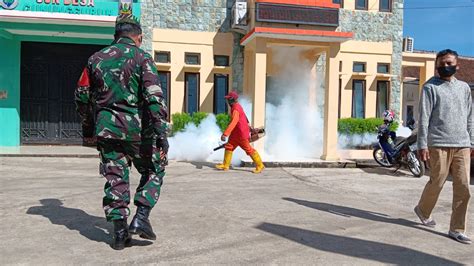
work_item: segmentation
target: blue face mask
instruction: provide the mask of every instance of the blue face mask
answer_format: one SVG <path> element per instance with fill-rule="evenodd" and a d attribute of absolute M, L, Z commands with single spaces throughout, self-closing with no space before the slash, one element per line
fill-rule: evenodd
<path fill-rule="evenodd" d="M 443 67 L 438 67 L 437 70 L 440 76 L 445 78 L 453 76 L 456 72 L 457 70 L 457 66 L 445 66 Z"/>

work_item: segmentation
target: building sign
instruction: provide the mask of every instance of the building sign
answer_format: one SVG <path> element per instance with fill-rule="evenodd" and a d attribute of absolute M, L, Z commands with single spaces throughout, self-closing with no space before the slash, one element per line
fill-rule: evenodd
<path fill-rule="evenodd" d="M 0 6 L 5 9 L 21 11 L 42 12 L 76 14 L 88 15 L 109 16 L 117 16 L 119 13 L 119 8 L 131 11 L 132 2 L 134 7 L 133 12 L 134 16 L 140 17 L 140 3 L 136 0 L 121 0 L 123 1 L 115 0 L 0 0 Z M 6 8 L 7 4 L 10 8 Z M 14 5 L 10 3 L 17 3 Z"/>
<path fill-rule="evenodd" d="M 257 3 L 256 16 L 256 21 L 261 22 L 271 22 L 295 24 L 320 25 L 325 26 L 339 26 L 339 10 L 334 8 L 327 8 L 311 7 L 290 5 L 286 5 L 262 3 Z"/>
<path fill-rule="evenodd" d="M 18 0 L 0 0 L 0 6 L 4 9 L 10 10 L 15 9 L 18 4 Z"/>

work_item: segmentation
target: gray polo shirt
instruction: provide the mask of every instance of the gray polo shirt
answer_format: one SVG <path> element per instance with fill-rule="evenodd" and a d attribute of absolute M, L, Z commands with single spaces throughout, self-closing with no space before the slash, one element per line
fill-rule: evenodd
<path fill-rule="evenodd" d="M 467 83 L 458 80 L 454 78 L 450 81 L 446 81 L 437 77 L 433 77 L 424 84 L 420 100 L 419 109 L 419 126 L 417 143 L 419 149 L 425 149 L 429 147 L 470 147 L 474 143 L 472 99 L 470 88 Z"/>

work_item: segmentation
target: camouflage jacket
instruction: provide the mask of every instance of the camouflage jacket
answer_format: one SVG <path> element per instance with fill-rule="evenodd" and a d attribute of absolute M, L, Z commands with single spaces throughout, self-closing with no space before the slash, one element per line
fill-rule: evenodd
<path fill-rule="evenodd" d="M 161 136 L 165 135 L 168 125 L 167 120 L 167 108 L 160 85 L 156 67 L 151 56 L 136 46 L 130 38 L 120 38 L 114 43 L 91 56 L 79 80 L 75 95 L 77 110 L 81 118 L 84 137 L 97 137 L 130 141 L 139 141 L 146 138 L 151 138 L 154 134 Z"/>

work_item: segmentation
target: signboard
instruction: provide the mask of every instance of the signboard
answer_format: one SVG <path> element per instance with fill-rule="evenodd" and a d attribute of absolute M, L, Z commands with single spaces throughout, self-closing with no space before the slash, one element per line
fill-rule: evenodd
<path fill-rule="evenodd" d="M 278 23 L 301 24 L 311 25 L 334 26 L 339 26 L 339 9 L 331 8 L 313 7 L 290 5 L 286 5 L 263 3 L 257 3 L 256 14 L 256 22 L 274 22 Z"/>
<path fill-rule="evenodd" d="M 21 11 L 42 12 L 58 13 L 77 14 L 87 15 L 110 16 L 117 16 L 120 10 L 127 12 L 132 10 L 132 2 L 133 4 L 133 15 L 140 18 L 140 4 L 138 0 L 0 0 L 0 9 Z"/>

